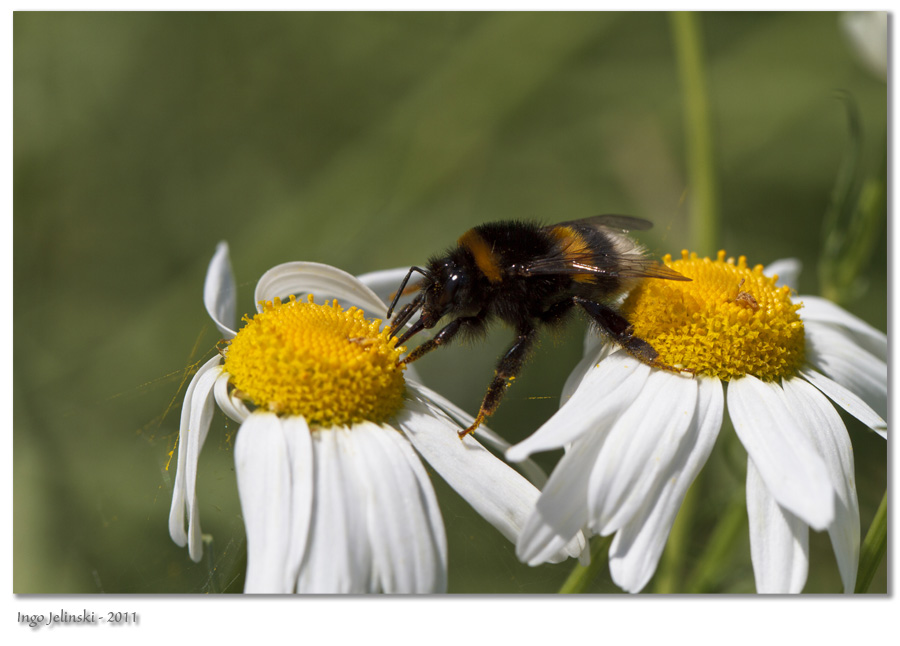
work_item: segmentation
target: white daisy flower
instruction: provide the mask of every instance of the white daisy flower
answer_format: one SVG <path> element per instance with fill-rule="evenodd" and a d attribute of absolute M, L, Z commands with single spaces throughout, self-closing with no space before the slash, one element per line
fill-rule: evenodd
<path fill-rule="evenodd" d="M 791 289 L 764 275 L 762 265 L 749 269 L 744 258 L 726 260 L 722 251 L 716 261 L 683 252 L 681 260 L 663 259 L 668 266 L 693 279 L 689 282 L 646 280 L 632 293 L 622 306 L 637 335 L 658 350 L 660 362 L 692 371 L 692 376 L 649 367 L 604 340 L 589 341 L 584 359 L 565 385 L 562 408 L 534 434 L 506 452 L 509 460 L 521 460 L 534 453 L 564 447 L 567 451 L 551 475 L 517 543 L 517 556 L 532 566 L 541 563 L 584 528 L 604 536 L 615 533 L 609 552 L 611 578 L 626 591 L 639 592 L 653 575 L 684 494 L 705 463 L 722 425 L 726 402 L 736 432 L 748 453 L 746 493 L 754 574 L 758 592 L 801 592 L 808 571 L 808 527 L 829 532 L 846 592 L 854 591 L 861 534 L 852 449 L 846 428 L 829 399 L 881 435 L 886 437 L 887 385 L 887 336 L 826 300 L 812 296 L 789 297 Z M 799 264 L 785 261 L 772 269 L 795 275 Z"/>
<path fill-rule="evenodd" d="M 196 485 L 198 458 L 211 423 L 215 405 L 240 424 L 234 446 L 237 481 L 246 530 L 248 559 L 245 592 L 286 593 L 426 593 L 446 590 L 447 548 L 444 527 L 436 499 L 420 455 L 480 514 L 513 542 L 540 494 L 533 485 L 471 438 L 459 439 L 458 432 L 473 419 L 416 381 L 405 380 L 398 360 L 401 350 L 376 321 L 366 321 L 362 311 L 384 313 L 386 304 L 365 283 L 331 266 L 299 261 L 276 266 L 260 278 L 255 295 L 259 313 L 235 332 L 236 290 L 226 244 L 221 242 L 208 270 L 204 291 L 205 307 L 228 343 L 223 353 L 201 366 L 187 389 L 181 418 L 177 467 L 169 524 L 170 536 L 180 546 L 187 545 L 193 561 L 201 560 L 202 544 Z M 379 289 L 399 282 L 404 270 L 368 275 L 367 280 Z M 576 536 L 551 558 L 560 560 L 581 553 L 584 537 Z M 312 295 L 330 297 L 356 307 L 314 304 Z M 479 436 L 502 450 L 509 446 L 487 430 Z M 309 299 L 293 298 L 307 292 Z"/>

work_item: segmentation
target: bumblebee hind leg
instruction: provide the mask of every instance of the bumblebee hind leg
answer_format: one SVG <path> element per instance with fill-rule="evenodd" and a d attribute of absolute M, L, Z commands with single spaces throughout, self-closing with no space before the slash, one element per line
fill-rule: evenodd
<path fill-rule="evenodd" d="M 634 329 L 627 319 L 613 309 L 609 307 L 591 300 L 576 296 L 572 300 L 582 307 L 593 320 L 617 343 L 630 354 L 639 360 L 651 366 L 675 372 L 684 372 L 684 370 L 659 361 L 659 354 L 649 343 L 634 335 Z"/>

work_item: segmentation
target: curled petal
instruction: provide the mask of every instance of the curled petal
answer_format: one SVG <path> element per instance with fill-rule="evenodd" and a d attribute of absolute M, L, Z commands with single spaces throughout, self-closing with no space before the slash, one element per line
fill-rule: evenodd
<path fill-rule="evenodd" d="M 391 303 L 402 281 L 408 272 L 410 268 L 397 268 L 366 273 L 358 276 L 358 280 L 368 287 L 385 303 Z M 401 308 L 415 297 L 415 291 L 401 296 L 395 309 Z M 407 287 L 416 286 L 416 277 L 421 278 L 421 276 L 415 273 Z"/>
<path fill-rule="evenodd" d="M 208 268 L 204 288 L 204 303 L 208 313 L 213 320 L 220 332 L 227 340 L 235 337 L 236 319 L 236 284 L 230 260 L 228 245 L 224 241 L 219 243 Z"/>
<path fill-rule="evenodd" d="M 240 423 L 244 421 L 251 413 L 244 402 L 240 398 L 235 396 L 235 391 L 228 387 L 231 376 L 226 372 L 222 372 L 215 382 L 214 391 L 215 399 L 222 411 L 230 418 Z"/>
<path fill-rule="evenodd" d="M 346 307 L 356 306 L 371 316 L 383 318 L 386 312 L 386 306 L 370 288 L 348 273 L 334 267 L 320 263 L 296 261 L 278 265 L 269 270 L 260 278 L 255 291 L 255 299 L 257 303 L 294 295 L 299 299 L 302 294 L 313 294 L 317 302 L 321 303 L 328 299 L 336 299 Z"/>

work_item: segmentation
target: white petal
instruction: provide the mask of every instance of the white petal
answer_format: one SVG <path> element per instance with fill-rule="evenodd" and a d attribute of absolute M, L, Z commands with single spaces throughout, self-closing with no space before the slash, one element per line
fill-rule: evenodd
<path fill-rule="evenodd" d="M 279 418 L 275 414 L 256 412 L 244 422 L 238 432 L 234 447 L 236 474 L 241 506 L 247 537 L 247 569 L 244 592 L 249 593 L 291 593 L 293 588 L 286 574 L 291 535 L 291 467 L 288 448 Z"/>
<path fill-rule="evenodd" d="M 208 313 L 215 323 L 221 334 L 227 339 L 233 338 L 236 334 L 234 330 L 236 326 L 236 284 L 230 261 L 227 243 L 223 241 L 219 243 L 208 269 L 204 286 L 204 303 Z"/>
<path fill-rule="evenodd" d="M 555 467 L 522 530 L 516 545 L 516 554 L 519 559 L 532 567 L 552 560 L 559 550 L 580 534 L 587 521 L 586 497 L 588 480 L 597 455 L 604 438 L 602 433 L 591 432 L 576 440 Z"/>
<path fill-rule="evenodd" d="M 407 384 L 425 398 L 430 401 L 443 411 L 463 428 L 467 428 L 474 422 L 475 418 L 438 393 L 417 382 L 411 382 L 407 377 Z M 483 424 L 475 430 L 475 436 L 485 444 L 501 452 L 505 452 L 510 447 L 510 443 Z M 531 459 L 526 459 L 518 464 L 518 470 L 524 474 L 538 489 L 547 481 L 547 474 Z"/>
<path fill-rule="evenodd" d="M 431 593 L 444 591 L 446 586 L 446 539 L 435 496 L 419 459 L 406 439 L 394 429 L 373 424 L 362 424 L 352 427 L 352 437 L 357 450 L 353 455 L 362 481 L 367 481 L 367 505 L 368 533 L 371 542 L 376 591 L 391 593 Z"/>
<path fill-rule="evenodd" d="M 615 418 L 633 402 L 643 387 L 650 373 L 650 367 L 624 353 L 617 353 L 610 356 L 587 374 L 576 391 L 557 413 L 533 434 L 507 451 L 507 459 L 517 462 L 534 453 L 563 447 L 588 431 L 594 432 L 596 425 Z"/>
<path fill-rule="evenodd" d="M 688 488 L 705 465 L 722 425 L 724 406 L 724 397 L 721 382 L 716 378 L 698 377 L 698 402 L 695 415 L 690 428 L 669 468 L 670 474 L 659 491 L 630 522 L 617 532 L 609 551 L 610 572 L 614 582 L 628 592 L 640 592 L 655 572 L 676 515 L 681 506 Z"/>
<path fill-rule="evenodd" d="M 231 419 L 238 422 L 242 422 L 247 419 L 251 413 L 244 402 L 238 397 L 234 396 L 234 389 L 229 389 L 228 386 L 231 376 L 226 372 L 222 372 L 217 379 L 214 386 L 214 391 L 215 399 L 221 410 Z"/>
<path fill-rule="evenodd" d="M 727 404 L 735 430 L 758 470 L 768 490 L 780 504 L 817 530 L 825 529 L 834 519 L 834 492 L 823 460 L 810 437 L 814 429 L 806 429 L 785 404 L 781 388 L 778 384 L 763 382 L 750 375 L 730 382 L 727 389 Z"/>
<path fill-rule="evenodd" d="M 297 593 L 364 593 L 372 590 L 374 581 L 366 521 L 366 501 L 368 494 L 364 483 L 359 483 L 352 456 L 355 450 L 350 430 L 343 428 L 330 428 L 313 431 L 315 481 L 313 515 L 306 556 L 299 573 Z"/>
<path fill-rule="evenodd" d="M 196 386 L 191 397 L 189 423 L 179 434 L 180 438 L 186 439 L 187 446 L 185 458 L 185 497 L 189 517 L 188 534 L 188 548 L 191 559 L 198 563 L 202 555 L 202 535 L 199 519 L 199 510 L 196 492 L 196 481 L 199 456 L 209 430 L 214 411 L 214 400 L 212 393 L 215 382 L 219 374 L 216 365 L 220 357 L 215 357 L 204 365 L 212 367 L 198 378 Z"/>
<path fill-rule="evenodd" d="M 444 413 L 416 394 L 414 389 L 408 389 L 412 397 L 395 421 L 418 452 L 431 464 L 441 477 L 481 515 L 511 541 L 516 540 L 539 494 L 534 486 L 510 467 L 494 456 L 469 435 L 460 441 L 458 434 L 459 427 Z M 560 556 L 577 556 L 583 545 L 583 537 L 579 537 Z"/>
<path fill-rule="evenodd" d="M 746 492 L 750 533 L 751 556 L 758 593 L 800 593 L 805 585 L 808 569 L 808 526 L 796 516 L 780 506 L 770 494 L 752 459 L 748 459 Z"/>
<path fill-rule="evenodd" d="M 855 587 L 860 547 L 860 523 L 858 502 L 855 481 L 853 451 L 847 431 L 838 413 L 827 399 L 813 386 L 800 378 L 783 381 L 784 392 L 795 404 L 792 408 L 799 414 L 807 414 L 809 427 L 816 430 L 812 437 L 825 461 L 836 494 L 834 522 L 828 528 L 846 592 L 853 592 Z"/>
<path fill-rule="evenodd" d="M 561 405 L 566 403 L 573 395 L 589 372 L 602 361 L 612 354 L 619 353 L 627 355 L 624 351 L 613 343 L 603 340 L 602 336 L 593 329 L 589 329 L 586 339 L 584 356 L 568 376 L 561 393 Z M 590 339 L 598 339 L 592 343 Z"/>
<path fill-rule="evenodd" d="M 800 375 L 816 387 L 823 393 L 854 417 L 886 439 L 887 431 L 886 421 L 873 410 L 869 405 L 856 395 L 841 385 L 818 372 L 812 369 L 800 370 Z"/>
<path fill-rule="evenodd" d="M 371 272 L 358 276 L 358 280 L 371 289 L 382 302 L 389 304 L 393 298 L 402 281 L 408 272 L 409 267 L 400 268 Z M 416 293 L 412 292 L 401 296 L 395 309 L 401 308 L 415 297 Z M 423 278 L 418 274 L 414 274 L 407 285 L 407 289 L 415 284 Z"/>
<path fill-rule="evenodd" d="M 302 294 L 313 294 L 317 303 L 322 304 L 326 300 L 337 299 L 346 307 L 355 306 L 364 311 L 368 316 L 384 318 L 387 307 L 370 288 L 348 273 L 334 267 L 320 263 L 296 261 L 278 265 L 270 269 L 260 278 L 255 291 L 255 302 L 270 301 L 276 297 L 285 298 L 290 295 L 296 295 L 299 301 Z"/>
<path fill-rule="evenodd" d="M 291 494 L 290 519 L 290 539 L 286 562 L 283 569 L 284 586 L 289 593 L 295 590 L 300 569 L 306 554 L 312 517 L 314 494 L 314 461 L 311 432 L 304 418 L 299 416 L 290 416 L 281 419 L 281 423 L 290 465 Z"/>
<path fill-rule="evenodd" d="M 437 561 L 435 565 L 440 567 L 440 571 L 435 573 L 433 585 L 426 582 L 420 583 L 421 588 L 433 587 L 435 591 L 446 591 L 447 563 L 447 543 L 441 511 L 428 474 L 418 454 L 416 454 L 408 440 L 398 433 L 395 440 L 404 446 L 403 453 L 417 481 L 423 504 L 428 516 L 427 525 L 437 553 Z"/>
<path fill-rule="evenodd" d="M 844 328 L 853 335 L 854 339 L 867 350 L 880 358 L 887 358 L 887 338 L 886 334 L 828 300 L 817 296 L 805 295 L 794 298 L 795 302 L 803 302 L 803 307 L 798 311 L 805 324 L 807 321 L 837 325 Z"/>
<path fill-rule="evenodd" d="M 184 547 L 187 542 L 187 534 L 185 530 L 184 520 L 185 512 L 190 509 L 186 504 L 187 487 L 186 476 L 188 470 L 188 451 L 189 437 L 199 433 L 188 433 L 191 427 L 192 407 L 194 400 L 194 394 L 201 379 L 209 372 L 215 374 L 218 370 L 221 358 L 217 356 L 212 358 L 199 368 L 191 380 L 186 390 L 181 415 L 177 448 L 178 452 L 172 502 L 170 510 L 169 523 L 170 536 L 177 545 Z M 196 477 L 196 462 L 189 471 Z M 199 459 L 199 450 L 190 456 L 195 460 Z M 207 379 L 203 380 L 203 387 L 207 386 Z M 199 559 L 202 552 L 202 545 L 201 550 L 197 557 Z M 204 401 L 201 396 L 200 402 Z"/>
<path fill-rule="evenodd" d="M 596 534 L 607 535 L 619 529 L 644 505 L 651 494 L 670 474 L 670 467 L 677 454 L 682 440 L 691 427 L 698 399 L 698 380 L 659 370 L 653 370 L 640 393 L 629 408 L 617 417 L 597 457 L 588 485 L 588 508 L 589 526 Z"/>
<path fill-rule="evenodd" d="M 861 348 L 851 339 L 834 326 L 810 323 L 806 325 L 807 344 L 806 345 L 808 361 L 833 380 L 858 395 L 883 419 L 887 417 L 887 365 L 884 361 Z"/>
<path fill-rule="evenodd" d="M 770 277 L 778 275 L 776 286 L 786 285 L 795 291 L 798 289 L 799 281 L 799 275 L 802 269 L 802 263 L 797 259 L 789 258 L 774 261 L 764 269 L 764 274 Z"/>

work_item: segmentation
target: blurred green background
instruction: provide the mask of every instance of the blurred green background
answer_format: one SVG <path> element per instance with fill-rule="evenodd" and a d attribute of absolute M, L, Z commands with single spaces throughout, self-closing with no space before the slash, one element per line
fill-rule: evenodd
<path fill-rule="evenodd" d="M 217 338 L 200 301 L 205 268 L 219 239 L 230 241 L 242 312 L 251 311 L 254 281 L 273 264 L 300 259 L 326 262 L 355 273 L 422 263 L 476 223 L 510 217 L 552 222 L 612 211 L 642 216 L 657 224 L 640 239 L 655 254 L 676 253 L 690 244 L 682 103 L 668 15 L 657 13 L 16 13 L 14 24 L 14 592 L 45 593 L 241 591 L 244 541 L 232 460 L 235 425 L 218 416 L 200 462 L 199 489 L 203 529 L 214 537 L 208 558 L 196 565 L 169 538 L 166 526 L 175 464 L 171 464 L 186 370 L 213 352 Z M 863 128 L 862 170 L 883 177 L 886 148 L 887 85 L 857 62 L 834 13 L 723 13 L 701 15 L 722 223 L 720 246 L 757 264 L 794 256 L 804 262 L 800 293 L 817 293 L 824 218 L 850 138 L 842 92 L 858 107 Z M 517 562 L 511 546 L 434 476 L 448 531 L 451 592 L 553 592 L 564 582 L 572 564 L 529 568 Z M 558 407 L 561 386 L 580 355 L 584 324 L 579 321 L 561 335 L 547 337 L 490 425 L 513 442 L 529 434 Z M 511 333 L 499 326 L 483 345 L 458 347 L 431 355 L 416 366 L 427 383 L 474 412 Z M 685 567 L 695 567 L 720 516 L 743 491 L 744 452 L 726 428 L 700 484 Z M 855 451 L 864 532 L 887 484 L 885 443 L 847 419 Z M 847 308 L 877 327 L 886 330 L 887 243 L 883 235 Z M 753 592 L 745 516 L 726 567 L 711 575 L 706 590 L 722 592 Z M 808 591 L 840 592 L 840 581 L 827 535 L 812 534 Z M 604 570 L 593 591 L 617 591 Z M 870 589 L 886 590 L 884 564 Z M 558 455 L 538 456 L 549 469 Z"/>

